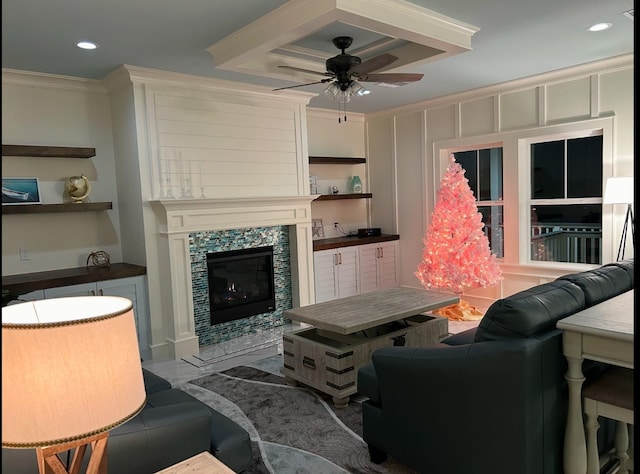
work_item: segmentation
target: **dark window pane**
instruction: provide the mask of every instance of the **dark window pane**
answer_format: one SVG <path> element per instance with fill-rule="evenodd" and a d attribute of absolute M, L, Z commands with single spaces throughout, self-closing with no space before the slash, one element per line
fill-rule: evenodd
<path fill-rule="evenodd" d="M 602 214 L 601 205 L 597 204 L 586 205 L 580 204 L 578 205 L 537 205 L 531 207 L 531 259 L 539 261 L 570 262 L 574 263 L 601 264 L 601 246 Z"/>
<path fill-rule="evenodd" d="M 465 176 L 468 180 L 468 183 L 477 201 L 478 198 L 477 179 L 477 153 L 474 149 L 473 151 L 458 152 L 454 154 L 455 159 L 462 167 L 465 171 Z"/>
<path fill-rule="evenodd" d="M 502 148 L 487 149 L 479 150 L 479 165 L 480 169 L 479 174 L 479 201 L 485 201 L 490 200 L 494 201 L 502 198 Z"/>
<path fill-rule="evenodd" d="M 558 198 L 564 198 L 564 141 L 556 141 L 542 143 L 532 144 L 531 148 L 532 160 L 532 181 L 531 186 L 533 199 Z"/>
<path fill-rule="evenodd" d="M 483 230 L 489 241 L 491 250 L 498 258 L 502 258 L 504 255 L 504 233 L 503 210 L 503 206 L 479 206 L 478 209 L 482 216 L 482 221 L 485 225 Z"/>
<path fill-rule="evenodd" d="M 602 197 L 602 136 L 595 136 L 576 139 L 571 139 L 567 141 L 567 197 L 571 198 L 590 197 Z"/>

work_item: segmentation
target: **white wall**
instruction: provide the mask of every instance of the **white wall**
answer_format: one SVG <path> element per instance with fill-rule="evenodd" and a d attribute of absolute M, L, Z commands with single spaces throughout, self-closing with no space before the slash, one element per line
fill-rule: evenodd
<path fill-rule="evenodd" d="M 64 179 L 73 175 L 85 174 L 92 183 L 92 191 L 88 201 L 113 201 L 113 211 L 2 215 L 2 275 L 9 275 L 84 266 L 89 253 L 98 250 L 108 251 L 114 263 L 122 261 L 120 234 L 109 98 L 103 86 L 97 81 L 2 70 L 2 144 L 26 145 L 94 147 L 97 155 L 89 159 L 60 158 L 2 157 L 2 177 L 37 177 L 40 181 L 42 203 L 63 203 Z M 19 247 L 28 251 L 31 260 L 19 261 Z"/>
<path fill-rule="evenodd" d="M 383 225 L 395 221 L 400 235 L 400 284 L 417 288 L 421 285 L 413 274 L 421 258 L 424 237 L 435 201 L 436 191 L 448 163 L 447 150 L 478 144 L 498 143 L 503 146 L 504 178 L 505 245 L 505 257 L 500 261 L 505 278 L 501 284 L 491 288 L 472 291 L 468 299 L 479 306 L 486 307 L 495 299 L 555 278 L 560 275 L 579 270 L 575 265 L 557 265 L 553 268 L 523 264 L 521 244 L 520 224 L 522 217 L 518 170 L 522 159 L 522 144 L 526 138 L 547 134 L 594 128 L 605 129 L 604 182 L 607 176 L 628 176 L 634 173 L 633 59 L 632 55 L 618 58 L 428 101 L 394 110 L 367 115 L 366 121 L 371 168 L 383 188 L 390 185 L 384 192 L 393 203 L 380 212 L 372 212 L 372 225 Z M 603 206 L 603 259 L 605 263 L 614 260 L 624 218 L 624 206 Z M 391 183 L 380 176 L 382 169 L 395 177 Z M 634 255 L 627 244 L 627 257 Z M 380 195 L 373 181 L 373 191 Z"/>

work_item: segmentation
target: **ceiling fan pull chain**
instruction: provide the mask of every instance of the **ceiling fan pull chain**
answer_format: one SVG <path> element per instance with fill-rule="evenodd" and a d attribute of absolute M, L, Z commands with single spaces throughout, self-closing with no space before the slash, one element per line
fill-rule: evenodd
<path fill-rule="evenodd" d="M 344 102 L 344 111 L 345 115 L 344 116 L 344 120 L 346 123 L 347 119 L 347 100 L 345 95 Z"/>

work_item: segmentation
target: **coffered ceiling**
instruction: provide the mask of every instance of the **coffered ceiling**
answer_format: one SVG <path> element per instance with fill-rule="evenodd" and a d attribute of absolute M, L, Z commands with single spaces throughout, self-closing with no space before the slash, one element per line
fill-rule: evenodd
<path fill-rule="evenodd" d="M 317 81 L 319 76 L 280 68 L 284 65 L 324 73 L 326 60 L 340 53 L 332 43 L 332 38 L 348 34 L 355 40 L 346 52 L 360 57 L 363 61 L 383 53 L 390 53 L 398 58 L 390 65 L 375 72 L 387 71 L 402 72 L 410 65 L 416 65 L 454 55 L 471 49 L 471 38 L 478 28 L 411 3 L 395 0 L 299 0 L 294 2 L 289 2 L 212 45 L 208 49 L 215 59 L 217 68 L 269 77 L 305 82 Z"/>
<path fill-rule="evenodd" d="M 353 112 L 373 112 L 458 92 L 613 57 L 634 53 L 633 0 L 488 0 L 478 1 L 456 0 L 136 0 L 2 0 L 2 67 L 6 68 L 101 80 L 121 64 L 242 82 L 273 88 L 296 86 L 298 90 L 319 94 L 310 101 L 310 106 L 334 109 L 336 104 L 322 95 L 324 84 L 300 85 L 320 79 L 326 59 L 339 53 L 331 41 L 335 36 L 351 36 L 355 40 L 347 52 L 365 60 L 386 51 L 400 58 L 377 72 L 405 72 L 425 74 L 420 81 L 394 87 L 368 82 L 371 94 L 353 99 L 347 107 Z M 100 47 L 93 51 L 80 50 L 73 45 L 80 40 L 96 41 Z M 598 21 L 612 24 L 610 29 L 592 34 L 587 28 Z M 318 72 L 316 74 L 281 68 L 282 65 Z"/>

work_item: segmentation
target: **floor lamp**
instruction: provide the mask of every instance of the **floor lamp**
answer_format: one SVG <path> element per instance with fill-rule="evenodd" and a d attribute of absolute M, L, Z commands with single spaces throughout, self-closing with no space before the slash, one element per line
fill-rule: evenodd
<path fill-rule="evenodd" d="M 88 447 L 90 451 L 86 473 L 107 474 L 107 447 L 108 431 L 136 416 L 145 404 L 145 393 L 132 304 L 129 299 L 109 296 L 57 298 L 10 305 L 2 308 L 2 448 L 35 448 L 40 474 L 79 473 Z M 71 466 L 65 465 L 60 456 L 69 451 L 73 451 Z"/>
<path fill-rule="evenodd" d="M 603 201 L 604 204 L 627 204 L 627 209 L 616 261 L 620 261 L 624 258 L 627 236 L 629 227 L 631 227 L 632 240 L 632 244 L 635 250 L 635 237 L 633 216 L 632 205 L 634 201 L 634 177 L 616 177 L 614 178 L 608 178 L 606 185 L 605 193 Z"/>

